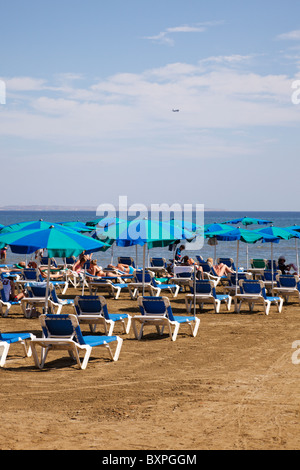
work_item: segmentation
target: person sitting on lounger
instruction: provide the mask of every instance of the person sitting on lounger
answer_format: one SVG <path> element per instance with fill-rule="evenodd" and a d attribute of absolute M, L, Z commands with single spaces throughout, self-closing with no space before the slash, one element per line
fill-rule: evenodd
<path fill-rule="evenodd" d="M 77 273 L 80 273 L 83 269 L 85 264 L 88 259 L 86 255 L 82 254 L 79 257 L 79 258 L 74 264 L 72 268 L 72 272 L 73 271 Z"/>
<path fill-rule="evenodd" d="M 213 260 L 212 258 L 208 258 L 207 261 L 209 263 L 212 265 L 217 275 L 218 276 L 220 277 L 224 275 L 228 275 L 230 273 L 234 273 L 235 271 L 233 270 L 225 264 L 221 263 L 220 263 L 216 265 L 213 264 Z"/>
<path fill-rule="evenodd" d="M 291 269 L 295 271 L 294 272 L 293 274 L 297 274 L 297 267 L 292 263 L 287 265 L 285 264 L 286 260 L 284 256 L 280 256 L 278 260 L 278 270 L 280 270 L 283 275 L 289 273 L 290 273 Z"/>
<path fill-rule="evenodd" d="M 15 285 L 13 280 L 9 277 L 7 277 L 1 281 L 3 286 L 3 289 L 5 294 L 5 298 L 9 300 L 10 301 L 16 302 L 20 300 L 25 297 L 25 294 L 22 292 L 18 294 L 16 293 L 15 289 Z"/>
<path fill-rule="evenodd" d="M 197 273 L 196 276 L 199 279 L 203 279 L 203 270 L 202 266 L 199 266 L 193 259 L 188 257 L 189 256 L 184 256 L 182 259 L 181 266 L 196 266 Z"/>

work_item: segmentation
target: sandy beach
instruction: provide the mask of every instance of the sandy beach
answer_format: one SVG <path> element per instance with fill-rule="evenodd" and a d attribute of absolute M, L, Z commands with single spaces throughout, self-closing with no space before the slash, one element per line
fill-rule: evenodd
<path fill-rule="evenodd" d="M 227 313 L 222 305 L 220 314 L 215 314 L 210 305 L 205 306 L 204 313 L 198 313 L 201 322 L 197 338 L 189 337 L 187 329 L 181 328 L 176 342 L 171 342 L 168 335 L 158 337 L 150 326 L 141 342 L 135 339 L 132 331 L 126 336 L 118 326 L 114 329 L 124 340 L 119 362 L 112 363 L 101 349 L 93 352 L 86 371 L 79 370 L 66 353 L 50 353 L 45 367 L 42 371 L 35 368 L 32 358 L 22 358 L 22 348 L 18 345 L 10 349 L 10 356 L 5 368 L 0 370 L 1 450 L 41 449 L 92 450 L 211 450 L 298 449 L 300 441 L 300 393 L 299 389 L 300 365 L 292 363 L 293 342 L 300 339 L 299 322 L 300 304 L 291 299 L 280 314 L 272 306 L 269 317 L 265 316 L 260 306 L 251 315 L 245 307 L 240 314 Z M 40 337 L 41 331 L 39 319 L 24 319 L 20 307 L 13 307 L 8 318 L 0 318 L 1 332 L 30 331 Z M 108 299 L 109 311 L 138 314 L 137 304 L 124 291 L 119 300 Z M 184 293 L 171 300 L 174 313 L 185 314 Z M 77 291 L 68 289 L 68 296 L 73 298 Z M 82 326 L 83 332 L 88 332 L 88 326 Z M 66 307 L 66 312 L 73 313 L 71 307 Z"/>

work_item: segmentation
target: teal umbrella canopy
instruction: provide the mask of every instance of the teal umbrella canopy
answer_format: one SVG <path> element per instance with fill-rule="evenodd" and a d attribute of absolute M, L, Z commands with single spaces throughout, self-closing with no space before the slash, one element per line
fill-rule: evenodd
<path fill-rule="evenodd" d="M 148 248 L 167 246 L 177 240 L 193 238 L 195 234 L 181 227 L 175 226 L 174 224 L 148 219 L 136 219 L 132 221 L 123 222 L 103 228 L 97 228 L 97 237 L 101 239 L 105 235 L 110 240 L 115 240 L 117 246 L 126 247 L 136 245 L 142 246 L 148 244 Z"/>
<path fill-rule="evenodd" d="M 241 224 L 245 226 L 252 225 L 265 225 L 273 223 L 270 221 L 262 219 L 249 217 L 245 216 L 245 217 L 235 219 L 224 222 L 226 224 Z"/>
<path fill-rule="evenodd" d="M 84 251 L 88 253 L 101 250 L 106 244 L 102 242 L 76 232 L 68 228 L 63 227 L 59 225 L 51 225 L 50 227 L 44 228 L 27 230 L 25 229 L 12 232 L 0 233 L 0 244 L 3 243 L 10 246 L 12 252 L 22 254 L 30 254 L 39 249 L 47 249 L 49 257 L 64 257 L 77 256 Z"/>
<path fill-rule="evenodd" d="M 13 224 L 5 226 L 1 229 L 0 234 L 15 232 L 21 230 L 35 230 L 46 229 L 52 226 L 58 228 L 62 225 L 55 223 L 42 220 L 37 220 L 39 221 L 27 221 Z M 67 227 L 66 228 L 66 229 L 73 230 L 71 228 Z"/>
<path fill-rule="evenodd" d="M 224 241 L 241 241 L 245 243 L 249 243 L 252 244 L 258 242 L 258 241 L 278 243 L 280 239 L 275 235 L 264 233 L 260 231 L 249 230 L 245 229 L 238 228 L 236 229 L 231 229 L 228 231 L 224 231 L 204 233 L 206 238 L 215 237 L 219 240 Z"/>
<path fill-rule="evenodd" d="M 84 223 L 79 221 L 74 221 L 76 222 L 70 221 L 72 222 L 63 222 L 58 225 L 60 225 L 64 227 L 66 227 L 76 231 L 77 232 L 82 233 L 93 232 L 95 229 L 95 227 L 89 226 Z"/>
<path fill-rule="evenodd" d="M 109 226 L 123 222 L 125 222 L 125 220 L 117 217 L 99 217 L 87 222 L 86 223 L 87 226 L 96 227 L 96 226 L 101 227 Z"/>
<path fill-rule="evenodd" d="M 289 240 L 293 238 L 300 238 L 300 234 L 297 232 L 293 230 L 287 229 L 284 228 L 271 226 L 266 228 L 260 229 L 257 232 L 276 237 L 283 240 Z"/>

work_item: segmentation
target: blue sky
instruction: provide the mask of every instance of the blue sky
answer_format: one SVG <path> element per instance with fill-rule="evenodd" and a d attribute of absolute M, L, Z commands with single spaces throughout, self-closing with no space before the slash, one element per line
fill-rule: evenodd
<path fill-rule="evenodd" d="M 0 0 L 1 18 L 0 78 L 6 89 L 6 104 L 0 104 L 1 205 L 21 204 L 74 205 L 88 205 L 96 207 L 102 203 L 117 203 L 119 195 L 127 195 L 129 203 L 205 204 L 207 208 L 233 210 L 299 210 L 299 138 L 300 106 L 292 102 L 292 84 L 300 79 L 300 4 L 297 0 L 275 1 L 163 0 L 84 0 L 41 1 L 37 0 Z"/>

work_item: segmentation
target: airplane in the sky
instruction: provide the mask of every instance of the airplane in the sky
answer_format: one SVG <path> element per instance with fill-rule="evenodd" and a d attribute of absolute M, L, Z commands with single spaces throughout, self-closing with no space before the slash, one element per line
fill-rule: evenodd
<path fill-rule="evenodd" d="M 172 109 L 173 112 L 179 112 L 181 110 L 177 109 Z"/>

